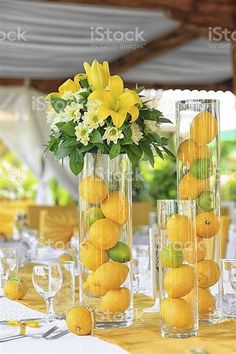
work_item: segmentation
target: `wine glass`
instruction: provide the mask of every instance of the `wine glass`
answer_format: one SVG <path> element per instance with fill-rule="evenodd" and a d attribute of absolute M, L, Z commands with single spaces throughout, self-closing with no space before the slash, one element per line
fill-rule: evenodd
<path fill-rule="evenodd" d="M 52 264 L 34 266 L 32 273 L 32 280 L 35 290 L 43 297 L 46 302 L 47 312 L 49 322 L 53 321 L 55 317 L 54 313 L 53 304 L 53 298 L 57 293 L 60 289 L 62 284 L 63 278 L 62 271 L 60 265 L 56 263 L 50 263 Z"/>
<path fill-rule="evenodd" d="M 229 278 L 231 286 L 234 291 L 236 291 L 236 261 L 234 262 L 232 261 L 230 266 L 229 273 Z"/>
<path fill-rule="evenodd" d="M 5 283 L 8 279 L 10 275 L 11 276 L 17 277 L 18 275 L 18 270 L 17 253 L 15 249 L 8 247 L 1 247 L 0 250 L 0 296 L 2 296 Z"/>

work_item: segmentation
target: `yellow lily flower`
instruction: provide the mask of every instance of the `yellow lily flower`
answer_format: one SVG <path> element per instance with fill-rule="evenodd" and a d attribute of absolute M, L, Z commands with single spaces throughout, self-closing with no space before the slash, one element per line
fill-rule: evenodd
<path fill-rule="evenodd" d="M 69 79 L 67 80 L 60 86 L 58 90 L 60 94 L 61 95 L 62 95 L 66 92 L 68 91 L 77 92 L 81 87 L 79 83 L 80 82 L 74 82 L 73 80 Z"/>
<path fill-rule="evenodd" d="M 79 82 L 86 79 L 87 77 L 88 76 L 84 73 L 79 73 L 75 75 L 74 78 L 74 82 L 80 86 Z"/>
<path fill-rule="evenodd" d="M 108 80 L 110 76 L 109 65 L 107 61 L 105 61 L 101 64 L 96 60 L 94 60 L 91 66 L 86 62 L 84 62 L 84 67 L 89 85 L 92 91 L 105 89 L 108 83 Z"/>
<path fill-rule="evenodd" d="M 97 112 L 98 119 L 105 120 L 109 116 L 111 116 L 113 123 L 117 128 L 121 127 L 124 122 L 129 112 L 132 122 L 137 121 L 139 114 L 139 110 L 136 105 L 142 106 L 142 104 L 138 95 L 134 90 L 128 90 L 124 91 L 123 81 L 120 76 L 115 75 L 110 77 L 108 83 L 108 91 L 100 90 L 96 90 L 89 95 L 88 99 L 91 100 L 95 99 L 102 102 L 98 109 L 98 114 Z"/>

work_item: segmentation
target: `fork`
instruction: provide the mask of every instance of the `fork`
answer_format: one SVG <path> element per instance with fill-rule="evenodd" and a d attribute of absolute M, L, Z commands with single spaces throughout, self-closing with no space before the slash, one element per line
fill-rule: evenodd
<path fill-rule="evenodd" d="M 60 327 L 57 326 L 55 326 L 53 327 L 45 332 L 46 333 L 42 333 L 31 335 L 26 335 L 28 334 L 22 335 L 16 335 L 3 338 L 0 339 L 0 342 L 5 342 L 17 339 L 24 338 L 28 337 L 36 339 L 43 338 L 47 339 L 48 336 L 54 332 Z"/>
<path fill-rule="evenodd" d="M 47 340 L 51 340 L 59 338 L 69 333 L 69 330 L 65 330 L 61 331 L 62 332 L 56 334 L 52 336 L 48 336 L 44 338 Z"/>

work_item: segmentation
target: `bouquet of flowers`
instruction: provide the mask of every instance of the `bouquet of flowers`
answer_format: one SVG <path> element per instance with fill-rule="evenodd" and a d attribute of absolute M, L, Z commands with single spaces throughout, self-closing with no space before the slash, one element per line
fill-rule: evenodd
<path fill-rule="evenodd" d="M 126 89 L 122 79 L 119 75 L 110 76 L 109 65 L 106 61 L 101 64 L 95 59 L 91 66 L 85 61 L 84 65 L 85 73 L 76 74 L 73 80 L 68 79 L 59 87 L 58 92 L 49 93 L 45 98 L 49 105 L 47 112 L 47 119 L 51 129 L 51 134 L 47 147 L 54 155 L 57 161 L 69 157 L 70 170 L 77 176 L 83 168 L 85 153 L 101 151 L 100 152 L 106 154 L 112 159 L 121 154 L 126 153 L 134 166 L 140 159 L 146 157 L 154 166 L 154 154 L 156 153 L 162 158 L 164 153 L 174 156 L 168 148 L 168 138 L 160 136 L 160 124 L 169 122 L 159 110 L 149 107 L 147 98 L 142 95 L 143 87 L 138 87 L 134 90 Z"/>

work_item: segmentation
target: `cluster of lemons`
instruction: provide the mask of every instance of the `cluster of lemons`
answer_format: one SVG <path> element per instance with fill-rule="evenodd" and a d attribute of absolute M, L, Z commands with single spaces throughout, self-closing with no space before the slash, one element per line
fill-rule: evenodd
<path fill-rule="evenodd" d="M 173 214 L 167 222 L 167 233 L 171 242 L 177 243 L 181 247 L 170 248 L 164 249 L 161 259 L 163 265 L 173 268 L 165 274 L 164 285 L 169 297 L 163 301 L 162 308 L 162 317 L 167 324 L 179 328 L 191 328 L 193 325 L 193 308 L 195 297 L 194 274 L 192 265 L 197 262 L 198 293 L 199 314 L 203 316 L 214 312 L 215 308 L 215 298 L 210 292 L 209 288 L 218 282 L 220 276 L 220 272 L 218 264 L 212 260 L 207 258 L 207 245 L 205 240 L 209 240 L 217 235 L 220 226 L 218 217 L 216 213 L 216 199 L 214 181 L 215 176 L 214 173 L 215 167 L 211 155 L 211 151 L 208 145 L 216 138 L 217 132 L 217 122 L 214 116 L 208 112 L 201 112 L 194 117 L 190 127 L 189 139 L 184 140 L 178 147 L 178 158 L 182 165 L 181 167 L 185 174 L 181 178 L 179 184 L 179 193 L 181 199 L 197 199 L 197 205 L 198 209 L 196 219 L 197 247 L 197 260 L 194 248 L 187 246 L 186 242 L 192 242 L 194 233 L 189 217 L 183 215 Z"/>
<path fill-rule="evenodd" d="M 125 243 L 119 241 L 123 226 L 126 224 L 129 216 L 129 207 L 128 200 L 124 194 L 119 191 L 110 192 L 106 182 L 102 179 L 96 176 L 86 176 L 81 182 L 79 188 L 79 193 L 87 208 L 83 214 L 83 220 L 82 224 L 85 228 L 84 233 L 86 236 L 80 246 L 80 262 L 88 271 L 88 276 L 84 280 L 83 288 L 86 294 L 90 294 L 96 297 L 102 297 L 101 302 L 101 306 L 102 310 L 109 314 L 122 313 L 129 307 L 130 301 L 130 292 L 128 288 L 122 286 L 128 276 L 129 268 L 126 263 L 130 261 L 131 257 L 131 252 L 129 246 Z"/>
<path fill-rule="evenodd" d="M 194 242 L 195 232 L 190 218 L 184 215 L 174 213 L 168 220 L 166 226 L 166 231 L 170 243 L 161 251 L 160 260 L 162 266 L 170 268 L 165 274 L 164 279 L 164 287 L 169 297 L 162 301 L 161 308 L 162 318 L 168 326 L 174 327 L 178 329 L 192 329 L 194 322 L 194 316 L 193 311 L 196 292 L 194 273 L 194 264 L 198 261 L 198 275 L 197 273 L 198 289 L 199 313 L 202 315 L 212 313 L 215 308 L 215 300 L 208 288 L 215 284 L 219 280 L 220 272 L 218 265 L 213 261 L 209 259 L 205 259 L 206 255 L 206 247 L 202 237 L 197 236 L 197 252 L 195 252 Z"/>

